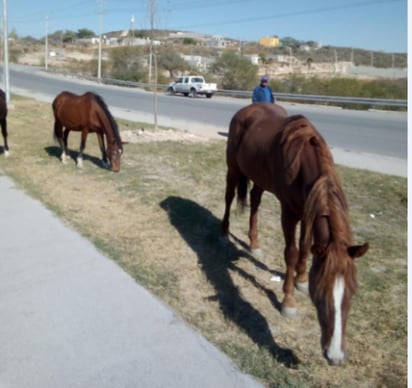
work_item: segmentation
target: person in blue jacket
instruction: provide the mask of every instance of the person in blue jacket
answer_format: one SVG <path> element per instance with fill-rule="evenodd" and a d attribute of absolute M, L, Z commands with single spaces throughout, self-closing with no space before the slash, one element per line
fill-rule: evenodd
<path fill-rule="evenodd" d="M 252 102 L 254 103 L 263 102 L 274 103 L 275 101 L 272 90 L 268 84 L 269 79 L 266 75 L 261 78 L 260 84 L 254 89 L 252 96 Z"/>

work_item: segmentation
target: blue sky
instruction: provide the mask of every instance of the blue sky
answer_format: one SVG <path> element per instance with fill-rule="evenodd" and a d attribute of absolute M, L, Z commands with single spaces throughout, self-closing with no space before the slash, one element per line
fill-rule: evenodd
<path fill-rule="evenodd" d="M 291 0 L 287 1 L 271 0 L 152 0 L 156 6 L 155 15 L 155 28 L 184 30 L 219 35 L 241 40 L 256 41 L 262 36 L 292 37 L 304 41 L 317 41 L 324 45 L 342 46 L 389 52 L 407 52 L 407 0 Z M 149 0 L 39 0 L 35 3 L 31 0 L 7 0 L 8 30 L 15 29 L 19 36 L 30 35 L 37 38 L 45 36 L 46 26 L 45 17 L 48 16 L 48 31 L 53 32 L 57 30 L 77 30 L 81 28 L 87 28 L 99 33 L 99 8 L 102 3 L 102 20 L 103 32 L 128 29 L 133 15 L 136 29 L 149 28 Z"/>

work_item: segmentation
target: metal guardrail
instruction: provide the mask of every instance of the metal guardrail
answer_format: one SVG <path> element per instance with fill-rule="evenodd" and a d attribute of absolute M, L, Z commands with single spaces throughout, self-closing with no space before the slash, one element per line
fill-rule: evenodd
<path fill-rule="evenodd" d="M 303 101 L 325 103 L 355 104 L 380 106 L 407 107 L 407 100 L 395 99 L 381 99 L 373 98 L 351 97 L 328 96 L 322 95 L 293 94 L 288 93 L 274 93 L 277 100 L 294 101 Z M 251 97 L 252 92 L 224 90 L 218 90 L 217 94 L 248 98 Z"/>
<path fill-rule="evenodd" d="M 288 93 L 274 93 L 277 100 L 290 101 L 310 102 L 329 103 L 348 104 L 357 105 L 355 104 L 363 105 L 395 107 L 407 108 L 408 105 L 407 100 L 397 99 L 383 99 L 373 98 L 351 97 L 328 96 L 322 95 L 292 94 Z M 100 82 L 107 84 L 119 85 L 147 89 L 152 88 L 152 84 L 139 82 L 126 81 L 107 78 L 102 78 Z M 217 95 L 244 98 L 251 98 L 252 91 L 227 90 L 219 89 L 216 93 Z M 168 85 L 157 85 L 156 88 L 158 89 L 167 91 Z M 95 77 L 88 77 L 88 79 L 98 82 L 100 81 Z"/>

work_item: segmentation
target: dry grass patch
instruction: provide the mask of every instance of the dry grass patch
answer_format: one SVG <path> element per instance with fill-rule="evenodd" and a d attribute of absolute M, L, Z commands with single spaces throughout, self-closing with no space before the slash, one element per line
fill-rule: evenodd
<path fill-rule="evenodd" d="M 159 142 L 154 133 L 149 134 L 152 140 L 126 144 L 120 173 L 115 174 L 100 167 L 96 136 L 90 136 L 85 152 L 84 169 L 76 169 L 74 162 L 62 166 L 58 158 L 60 152 L 52 139 L 52 112 L 49 105 L 26 99 L 14 98 L 15 109 L 9 112 L 11 157 L 0 161 L 0 168 L 29 193 L 41 200 L 64 220 L 90 239 L 142 284 L 168 303 L 182 316 L 231 357 L 243 370 L 256 376 L 269 386 L 357 387 L 406 386 L 406 310 L 406 179 L 386 176 L 364 171 L 339 168 L 350 205 L 353 228 L 358 242 L 369 241 L 371 246 L 367 255 L 358 262 L 359 293 L 354 298 L 347 334 L 349 361 L 342 368 L 330 368 L 322 357 L 319 342 L 319 327 L 314 308 L 307 296 L 297 293 L 299 316 L 293 320 L 287 320 L 279 314 L 279 302 L 282 297 L 282 283 L 270 282 L 271 275 L 284 271 L 283 242 L 279 218 L 279 206 L 273 196 L 264 194 L 260 220 L 261 242 L 265 256 L 257 261 L 246 250 L 248 216 L 233 213 L 231 227 L 234 236 L 227 246 L 219 244 L 220 219 L 222 215 L 225 176 L 224 141 L 195 142 L 176 132 Z M 121 131 L 138 132 L 142 125 L 119 121 Z M 78 150 L 79 135 L 72 133 L 69 139 L 69 149 Z M 159 131 L 158 137 L 166 136 L 166 132 Z"/>

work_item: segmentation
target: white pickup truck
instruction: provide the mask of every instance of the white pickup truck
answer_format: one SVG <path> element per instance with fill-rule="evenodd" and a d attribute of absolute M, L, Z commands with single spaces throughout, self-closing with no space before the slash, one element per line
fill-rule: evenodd
<path fill-rule="evenodd" d="M 191 75 L 179 77 L 175 82 L 170 83 L 168 87 L 168 92 L 173 95 L 177 93 L 181 93 L 186 96 L 190 95 L 195 98 L 198 95 L 204 95 L 208 98 L 211 98 L 213 94 L 217 91 L 217 83 L 206 83 L 203 76 L 189 76 Z"/>

